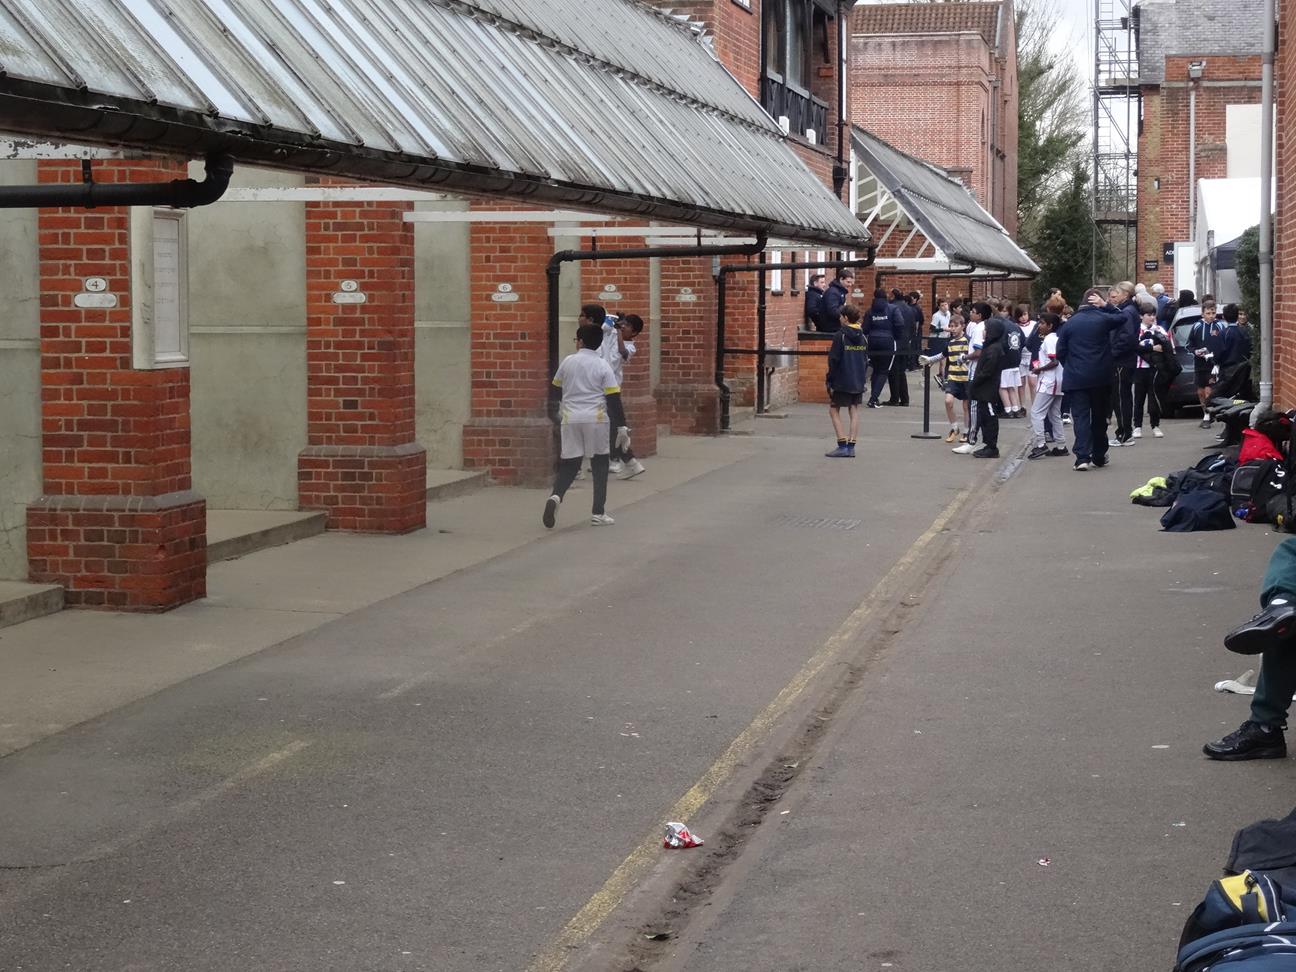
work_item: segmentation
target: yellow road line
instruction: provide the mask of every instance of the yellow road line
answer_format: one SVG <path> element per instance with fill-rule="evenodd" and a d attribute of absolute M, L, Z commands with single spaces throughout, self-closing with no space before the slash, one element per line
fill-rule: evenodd
<path fill-rule="evenodd" d="M 772 701 L 768 704 L 668 812 L 665 819 L 686 822 L 704 805 L 765 740 L 781 717 L 795 704 L 815 678 L 850 646 L 876 611 L 894 606 L 878 597 L 895 578 L 914 564 L 928 545 L 942 531 L 976 489 L 972 485 L 959 492 L 899 560 L 895 562 L 846 619 Z M 571 919 L 555 939 L 542 950 L 528 968 L 528 972 L 559 972 L 565 967 L 571 952 L 592 936 L 632 888 L 658 860 L 661 849 L 661 831 L 648 833 L 603 885 Z"/>

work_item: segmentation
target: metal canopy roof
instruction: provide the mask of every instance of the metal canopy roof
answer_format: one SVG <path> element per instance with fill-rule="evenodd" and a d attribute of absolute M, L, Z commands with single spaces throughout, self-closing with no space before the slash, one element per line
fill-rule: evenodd
<path fill-rule="evenodd" d="M 1030 276 L 1038 274 L 1039 268 L 987 211 L 983 209 L 963 184 L 932 165 L 901 152 L 867 131 L 853 126 L 851 142 L 859 164 L 876 183 L 878 190 L 869 197 L 861 190 L 860 205 L 872 219 L 900 212 L 912 222 L 913 230 L 922 234 L 947 262 L 975 265 L 984 272 L 1004 272 Z"/>
<path fill-rule="evenodd" d="M 189 155 L 225 150 L 239 161 L 452 191 L 507 195 L 706 226 L 759 230 L 828 245 L 860 246 L 867 236 L 860 224 L 791 150 L 777 125 L 722 66 L 692 26 L 636 0 L 601 0 L 598 17 L 578 0 L 0 0 L 0 128 L 13 132 Z"/>

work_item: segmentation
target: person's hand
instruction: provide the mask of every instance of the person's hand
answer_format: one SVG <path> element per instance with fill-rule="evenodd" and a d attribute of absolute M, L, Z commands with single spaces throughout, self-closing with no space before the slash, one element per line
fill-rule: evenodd
<path fill-rule="evenodd" d="M 625 451 L 629 449 L 631 439 L 630 436 L 630 430 L 626 425 L 618 427 L 615 439 L 615 445 L 618 450 Z"/>
<path fill-rule="evenodd" d="M 1098 294 L 1091 294 L 1086 301 L 1090 306 L 1097 307 L 1101 307 L 1105 305 L 1106 301 Z"/>

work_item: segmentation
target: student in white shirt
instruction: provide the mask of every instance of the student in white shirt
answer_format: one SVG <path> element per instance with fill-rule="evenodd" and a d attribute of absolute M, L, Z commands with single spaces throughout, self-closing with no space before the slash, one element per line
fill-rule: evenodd
<path fill-rule="evenodd" d="M 561 457 L 552 493 L 547 500 L 542 520 L 547 529 L 554 527 L 558 508 L 580 469 L 582 458 L 590 457 L 593 476 L 592 525 L 610 525 L 615 521 L 605 510 L 612 427 L 617 428 L 615 443 L 624 450 L 629 448 L 629 431 L 625 423 L 619 387 L 611 367 L 598 351 L 603 339 L 601 325 L 586 322 L 577 328 L 578 351 L 561 362 L 552 383 L 561 389 Z M 581 316 L 599 321 L 606 315 L 602 307 L 587 304 Z"/>
<path fill-rule="evenodd" d="M 986 330 L 986 323 L 993 314 L 993 310 L 987 302 L 973 302 L 969 309 L 969 322 L 966 329 L 968 344 L 968 379 L 969 387 L 974 378 L 984 346 Z M 976 451 L 979 420 L 979 404 L 973 400 L 970 407 L 970 425 L 967 440 L 951 450 L 953 453 L 970 455 Z"/>
<path fill-rule="evenodd" d="M 1043 312 L 1036 325 L 1042 338 L 1038 359 L 1030 368 L 1038 383 L 1030 414 L 1034 445 L 1027 458 L 1035 460 L 1051 455 L 1056 456 L 1068 455 L 1068 450 L 1059 438 L 1063 427 L 1061 412 L 1062 398 L 1063 368 L 1057 357 L 1058 336 L 1056 332 L 1062 323 L 1059 316 L 1050 312 Z M 1045 419 L 1054 438 L 1046 442 Z"/>
<path fill-rule="evenodd" d="M 618 386 L 622 385 L 624 366 L 636 352 L 635 338 L 642 332 L 644 325 L 643 319 L 634 313 L 616 317 L 606 316 L 602 324 L 603 338 L 599 353 L 612 368 Z M 645 467 L 629 449 L 622 450 L 612 446 L 610 470 L 618 479 L 627 480 L 644 473 Z"/>

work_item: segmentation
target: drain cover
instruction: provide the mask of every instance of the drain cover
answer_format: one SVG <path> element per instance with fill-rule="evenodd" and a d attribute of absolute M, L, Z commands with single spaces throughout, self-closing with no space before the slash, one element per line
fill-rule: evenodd
<path fill-rule="evenodd" d="M 862 522 L 858 519 L 839 518 L 820 516 L 783 514 L 775 518 L 775 523 L 786 526 L 809 529 L 826 529 L 846 531 L 853 530 Z"/>

